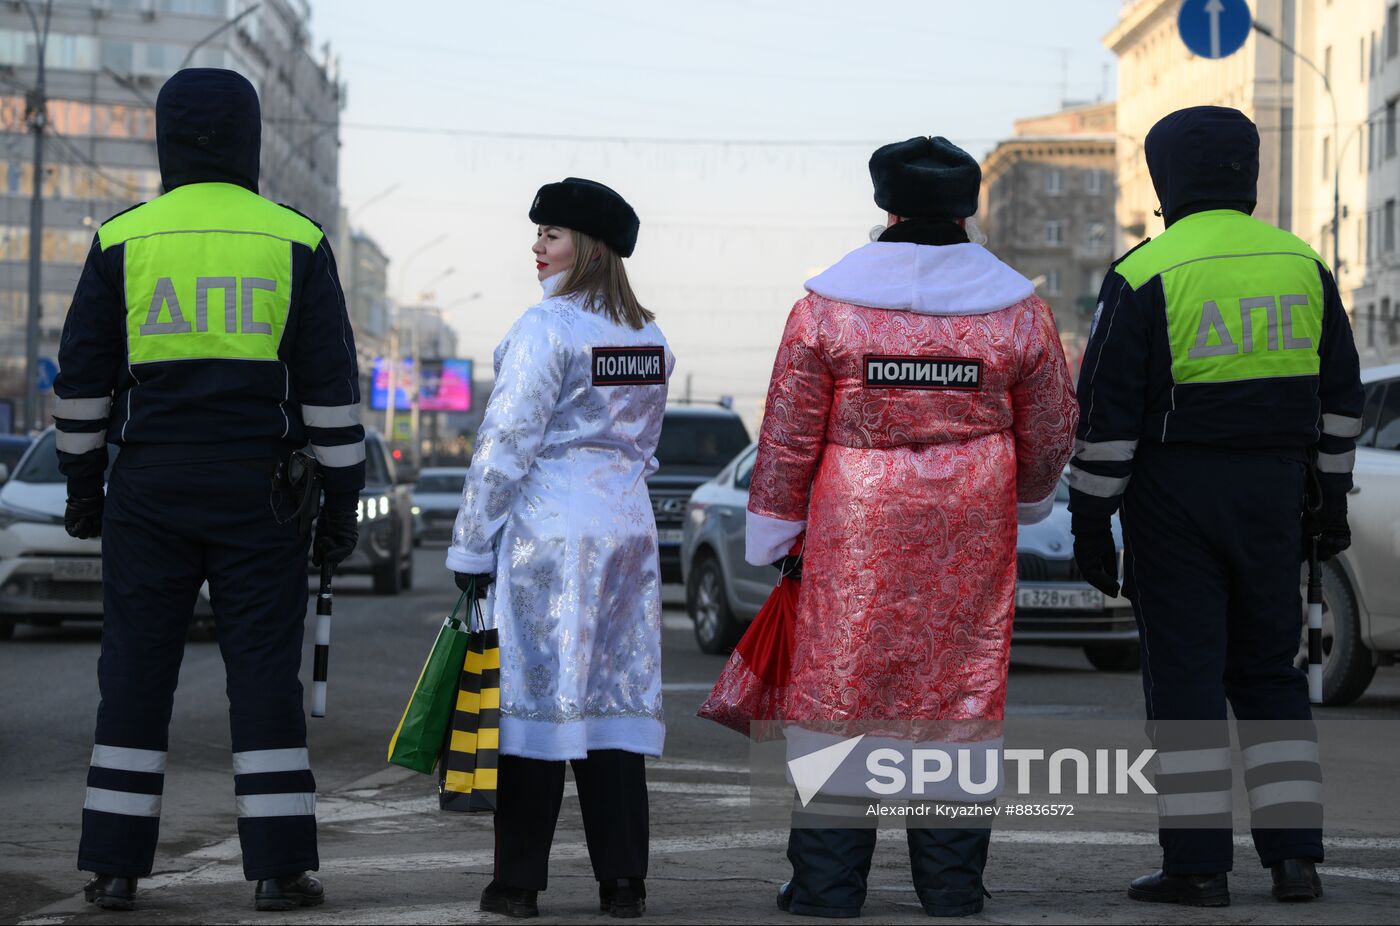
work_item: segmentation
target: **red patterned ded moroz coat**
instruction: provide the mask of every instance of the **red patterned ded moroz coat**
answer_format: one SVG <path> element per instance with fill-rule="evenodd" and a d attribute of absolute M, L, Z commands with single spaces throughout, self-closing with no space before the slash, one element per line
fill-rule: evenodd
<path fill-rule="evenodd" d="M 1027 280 L 977 244 L 927 245 L 876 241 L 853 252 L 805 285 L 809 292 L 791 311 L 774 367 L 749 498 L 747 558 L 755 564 L 773 562 L 805 531 L 804 565 L 787 720 L 798 722 L 999 720 L 1003 717 L 1016 585 L 1016 525 L 1047 517 L 1077 423 L 1076 399 L 1051 311 Z"/>

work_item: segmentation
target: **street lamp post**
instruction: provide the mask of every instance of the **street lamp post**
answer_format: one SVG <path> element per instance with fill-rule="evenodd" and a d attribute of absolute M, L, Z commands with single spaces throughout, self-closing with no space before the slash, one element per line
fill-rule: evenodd
<path fill-rule="evenodd" d="M 407 272 L 413 261 L 423 253 L 441 243 L 449 237 L 449 233 L 443 233 L 411 252 L 405 260 L 399 272 L 399 284 L 396 288 L 397 298 L 394 323 L 391 327 L 390 346 L 389 356 L 386 360 L 388 383 L 386 402 L 385 431 L 391 443 L 393 439 L 393 424 L 395 408 L 395 394 L 397 382 L 398 352 L 398 333 L 399 317 L 404 295 L 403 285 L 407 277 Z"/>
<path fill-rule="evenodd" d="M 196 52 L 206 44 L 223 32 L 232 27 L 259 8 L 260 3 L 253 3 L 241 12 L 209 33 L 193 45 L 182 60 L 179 69 L 181 70 L 189 66 Z"/>
<path fill-rule="evenodd" d="M 44 211 L 43 196 L 44 174 L 44 144 L 47 124 L 46 73 L 46 52 L 53 0 L 45 2 L 42 28 L 30 0 L 24 0 L 24 7 L 34 29 L 37 49 L 37 79 L 28 106 L 31 133 L 33 137 L 33 160 L 29 239 L 29 277 L 28 281 L 29 299 L 26 336 L 25 395 L 25 425 L 31 432 L 39 427 L 38 362 L 39 339 L 42 320 L 42 262 Z"/>
<path fill-rule="evenodd" d="M 1277 36 L 1267 27 L 1260 24 L 1256 18 L 1253 22 L 1253 30 L 1274 41 L 1280 48 L 1289 53 L 1312 69 L 1321 78 L 1323 87 L 1330 101 L 1333 119 L 1332 145 L 1334 154 L 1333 161 L 1333 213 L 1331 225 L 1333 248 L 1332 270 L 1334 277 L 1340 275 L 1340 163 L 1341 159 L 1338 114 L 1337 104 L 1327 74 L 1308 58 L 1287 42 Z"/>

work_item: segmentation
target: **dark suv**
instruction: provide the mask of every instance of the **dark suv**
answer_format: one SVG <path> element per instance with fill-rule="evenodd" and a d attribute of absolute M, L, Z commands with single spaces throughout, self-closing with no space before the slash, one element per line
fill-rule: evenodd
<path fill-rule="evenodd" d="M 664 583 L 682 582 L 680 547 L 687 502 L 694 490 L 720 472 L 751 440 L 740 417 L 729 408 L 718 406 L 671 405 L 667 408 L 656 454 L 661 468 L 647 481 L 658 532 L 661 578 Z"/>

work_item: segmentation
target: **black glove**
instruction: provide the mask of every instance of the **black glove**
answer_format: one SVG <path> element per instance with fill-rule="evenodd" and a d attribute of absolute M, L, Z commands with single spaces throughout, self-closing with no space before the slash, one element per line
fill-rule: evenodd
<path fill-rule="evenodd" d="M 487 590 L 494 580 L 493 575 L 488 573 L 472 574 L 454 572 L 455 585 L 463 592 L 472 592 L 478 600 L 485 599 L 487 595 Z"/>
<path fill-rule="evenodd" d="M 1323 496 L 1323 503 L 1317 512 L 1304 511 L 1302 523 L 1302 559 L 1306 560 L 1311 552 L 1311 541 L 1316 536 L 1319 561 L 1326 561 L 1351 546 L 1351 534 L 1348 522 L 1347 500 L 1345 495 Z"/>
<path fill-rule="evenodd" d="M 803 559 L 801 555 L 787 555 L 769 565 L 779 570 L 783 577 L 800 582 L 802 578 L 802 571 Z"/>
<path fill-rule="evenodd" d="M 65 531 L 71 536 L 78 539 L 100 538 L 105 498 L 102 493 L 95 496 L 80 498 L 68 496 L 64 516 Z"/>
<path fill-rule="evenodd" d="M 1074 538 L 1073 554 L 1081 574 L 1092 586 L 1112 598 L 1118 596 L 1120 588 L 1118 580 L 1118 553 L 1110 518 L 1073 514 L 1071 521 L 1071 527 Z"/>
<path fill-rule="evenodd" d="M 357 509 L 335 506 L 323 507 L 317 519 L 312 550 L 312 561 L 314 566 L 319 567 L 325 562 L 333 567 L 352 555 L 358 540 Z"/>

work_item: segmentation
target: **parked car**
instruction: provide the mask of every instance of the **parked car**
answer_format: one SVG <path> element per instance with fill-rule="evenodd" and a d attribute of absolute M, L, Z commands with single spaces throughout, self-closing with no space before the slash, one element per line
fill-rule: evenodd
<path fill-rule="evenodd" d="M 373 592 L 380 595 L 392 595 L 411 587 L 413 576 L 413 525 L 411 481 L 399 476 L 392 459 L 379 433 L 366 429 L 366 483 L 358 504 L 359 539 L 355 551 L 337 567 L 336 574 L 367 574 L 371 576 Z"/>
<path fill-rule="evenodd" d="M 1017 551 L 1018 580 L 1014 640 L 1018 642 L 1082 647 L 1092 665 L 1105 670 L 1135 669 L 1139 659 L 1137 630 L 1129 602 L 1123 598 L 1108 599 L 1082 579 L 1073 560 L 1067 485 L 1062 480 L 1057 490 L 1053 512 L 1044 522 L 1019 528 Z M 757 445 L 751 445 L 711 480 L 696 489 L 687 506 L 681 551 L 687 602 L 700 650 L 720 654 L 732 648 L 771 592 L 777 576 L 771 566 L 752 567 L 744 560 L 745 514 Z M 1121 537 L 1115 517 L 1115 537 Z"/>
<path fill-rule="evenodd" d="M 741 418 L 730 408 L 719 406 L 708 407 L 676 404 L 666 409 L 656 455 L 661 468 L 648 479 L 648 487 L 658 532 L 661 579 L 667 583 L 683 581 L 681 550 L 686 505 L 693 492 L 723 469 L 749 442 L 749 436 Z"/>
<path fill-rule="evenodd" d="M 416 546 L 426 539 L 435 540 L 450 540 L 461 501 L 465 477 L 469 471 L 467 467 L 434 467 L 421 470 L 411 494 L 414 523 L 414 538 Z"/>
<path fill-rule="evenodd" d="M 101 621 L 103 614 L 101 541 L 97 538 L 81 540 L 70 537 L 62 524 L 66 502 L 66 479 L 58 470 L 54 428 L 49 428 L 31 443 L 0 485 L 0 639 L 10 639 L 17 624 L 55 626 L 64 621 Z M 213 622 L 206 583 L 197 599 L 193 633 L 207 637 Z M 118 449 L 109 444 L 109 471 Z"/>
<path fill-rule="evenodd" d="M 1352 546 L 1323 567 L 1323 704 L 1340 706 L 1358 699 L 1367 689 L 1379 665 L 1393 665 L 1400 654 L 1400 532 L 1400 364 L 1362 371 L 1365 396 L 1362 429 L 1358 442 L 1349 511 Z M 1306 666 L 1306 621 L 1304 612 L 1298 666 Z"/>

